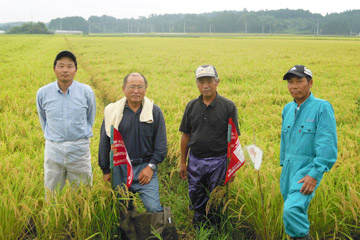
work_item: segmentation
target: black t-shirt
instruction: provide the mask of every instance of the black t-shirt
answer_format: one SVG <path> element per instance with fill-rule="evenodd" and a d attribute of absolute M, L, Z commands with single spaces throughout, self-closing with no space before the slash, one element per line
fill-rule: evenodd
<path fill-rule="evenodd" d="M 238 133 L 240 135 L 238 123 L 237 108 L 233 102 L 217 94 L 216 98 L 207 107 L 203 102 L 202 96 L 196 99 L 191 100 L 187 105 L 183 116 L 179 131 L 191 135 L 189 145 L 190 150 L 194 156 L 201 158 L 221 156 L 227 153 L 227 135 L 229 118 L 232 118 Z"/>

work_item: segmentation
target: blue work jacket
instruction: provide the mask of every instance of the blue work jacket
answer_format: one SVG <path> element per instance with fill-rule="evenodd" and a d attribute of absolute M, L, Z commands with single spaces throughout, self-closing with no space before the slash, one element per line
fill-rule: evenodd
<path fill-rule="evenodd" d="M 282 114 L 281 146 L 280 153 L 280 165 L 282 166 L 287 161 L 291 166 L 290 170 L 292 173 L 295 167 L 294 162 L 299 166 L 297 170 L 305 170 L 301 175 L 308 175 L 316 179 L 318 182 L 322 179 L 323 173 L 329 171 L 337 160 L 337 143 L 336 122 L 333 109 L 330 103 L 324 100 L 316 98 L 311 94 L 298 108 L 296 101 L 288 103 L 284 108 Z"/>

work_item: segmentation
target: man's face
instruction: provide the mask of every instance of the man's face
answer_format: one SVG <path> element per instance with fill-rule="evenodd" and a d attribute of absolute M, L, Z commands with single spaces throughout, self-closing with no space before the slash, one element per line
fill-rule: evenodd
<path fill-rule="evenodd" d="M 214 77 L 201 77 L 197 79 L 197 86 L 199 90 L 203 97 L 207 98 L 211 98 L 215 96 L 216 96 L 216 90 L 219 83 L 219 79 L 217 82 Z"/>
<path fill-rule="evenodd" d="M 145 82 L 142 76 L 140 75 L 130 75 L 127 80 L 127 82 L 125 86 L 123 86 L 123 92 L 126 97 L 128 102 L 130 103 L 137 104 L 142 102 L 144 98 L 146 91 L 146 87 Z"/>
<path fill-rule="evenodd" d="M 298 104 L 300 104 L 304 102 L 310 94 L 310 90 L 312 86 L 313 82 L 311 79 L 309 83 L 305 76 L 302 78 L 292 77 L 291 79 L 287 80 L 288 82 L 288 88 L 291 95 L 295 100 Z"/>
<path fill-rule="evenodd" d="M 74 78 L 76 74 L 77 70 L 77 69 L 74 62 L 71 58 L 67 57 L 60 58 L 62 59 L 57 60 L 54 70 L 56 76 L 59 81 L 64 82 L 71 82 Z"/>

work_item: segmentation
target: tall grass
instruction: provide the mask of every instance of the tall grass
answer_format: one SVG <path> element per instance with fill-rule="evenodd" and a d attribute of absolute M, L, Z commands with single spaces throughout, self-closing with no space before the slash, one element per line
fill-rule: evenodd
<path fill-rule="evenodd" d="M 360 237 L 359 217 L 360 213 L 360 126 L 358 109 L 360 64 L 358 60 L 360 56 L 360 41 L 356 39 L 273 37 L 269 38 L 223 37 L 177 38 L 113 37 L 0 36 L 0 157 L 0 239 L 107 239 L 118 236 L 119 207 L 116 203 L 114 194 L 102 180 L 102 173 L 97 164 L 97 152 L 104 105 L 122 97 L 121 85 L 123 77 L 130 72 L 135 71 L 144 74 L 150 83 L 146 94 L 161 107 L 165 117 L 168 139 L 168 156 L 159 169 L 161 203 L 172 206 L 172 212 L 181 239 L 222 239 L 226 238 L 243 239 L 286 239 L 282 222 L 282 199 L 279 188 L 279 180 L 281 169 L 279 165 L 279 155 L 281 112 L 284 105 L 292 100 L 281 77 L 294 64 L 304 64 L 314 72 L 314 85 L 312 91 L 316 97 L 329 100 L 334 107 L 337 123 L 339 146 L 338 160 L 333 169 L 325 175 L 309 209 L 312 237 L 316 239 L 356 239 Z M 178 130 L 186 103 L 199 95 L 195 85 L 194 72 L 196 67 L 203 64 L 214 64 L 221 79 L 218 90 L 220 94 L 234 101 L 238 108 L 241 134 L 240 140 L 243 146 L 253 142 L 253 127 L 256 135 L 256 142 L 264 152 L 263 163 L 260 172 L 262 188 L 264 193 L 265 217 L 262 213 L 257 172 L 247 164 L 238 171 L 236 181 L 230 185 L 229 203 L 224 203 L 223 188 L 215 192 L 211 202 L 215 203 L 221 201 L 229 210 L 229 219 L 223 220 L 230 222 L 231 226 L 228 232 L 204 229 L 195 232 L 191 223 L 192 213 L 188 208 L 187 183 L 180 180 L 177 172 L 180 153 L 180 134 Z M 35 94 L 38 88 L 56 79 L 52 69 L 53 60 L 57 53 L 64 49 L 71 49 L 78 58 L 79 68 L 76 79 L 92 86 L 97 97 L 97 113 L 91 147 L 94 182 L 93 187 L 74 189 L 68 186 L 49 204 L 44 201 L 43 176 L 43 153 L 44 141 L 35 106 Z M 267 237 L 264 232 L 263 217 L 266 223 Z M 138 208 L 143 209 L 138 201 Z"/>

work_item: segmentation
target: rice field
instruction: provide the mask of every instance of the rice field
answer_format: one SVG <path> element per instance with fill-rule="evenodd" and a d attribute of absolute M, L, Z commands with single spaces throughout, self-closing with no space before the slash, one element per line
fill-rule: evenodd
<path fill-rule="evenodd" d="M 281 169 L 279 165 L 281 112 L 286 103 L 292 100 L 282 76 L 293 65 L 302 64 L 311 69 L 314 75 L 313 95 L 330 101 L 335 111 L 338 136 L 338 160 L 332 170 L 326 174 L 310 205 L 309 214 L 312 239 L 360 239 L 360 84 L 360 38 L 328 38 L 281 36 L 193 36 L 189 37 L 119 36 L 13 36 L 1 35 L 0 41 L 0 239 L 109 239 L 118 237 L 117 210 L 114 192 L 102 181 L 102 173 L 97 164 L 98 142 L 104 106 L 123 97 L 121 88 L 123 77 L 130 72 L 141 72 L 149 81 L 147 94 L 163 111 L 167 127 L 168 153 L 159 170 L 160 182 L 160 198 L 163 205 L 171 206 L 180 239 L 287 239 L 282 222 L 282 199 L 279 186 Z M 179 179 L 180 141 L 179 125 L 187 102 L 199 95 L 194 78 L 194 70 L 202 64 L 211 64 L 216 67 L 221 80 L 218 89 L 219 94 L 234 101 L 238 109 L 241 135 L 240 141 L 243 146 L 253 143 L 255 132 L 256 143 L 264 152 L 260 175 L 264 198 L 265 215 L 263 217 L 257 172 L 247 162 L 238 172 L 235 182 L 231 183 L 229 201 L 225 204 L 229 211 L 230 228 L 227 233 L 203 229 L 195 234 L 191 224 L 192 213 L 188 208 L 187 183 Z M 90 85 L 94 90 L 97 102 L 97 114 L 91 146 L 93 173 L 93 187 L 74 189 L 67 186 L 52 203 L 46 203 L 44 199 L 43 174 L 43 160 L 44 140 L 35 105 L 36 91 L 42 86 L 56 79 L 52 68 L 55 55 L 62 50 L 72 50 L 78 58 L 78 70 L 76 80 Z M 224 188 L 212 195 L 211 203 L 216 204 L 223 200 Z M 142 210 L 141 203 L 137 202 L 138 208 Z"/>

